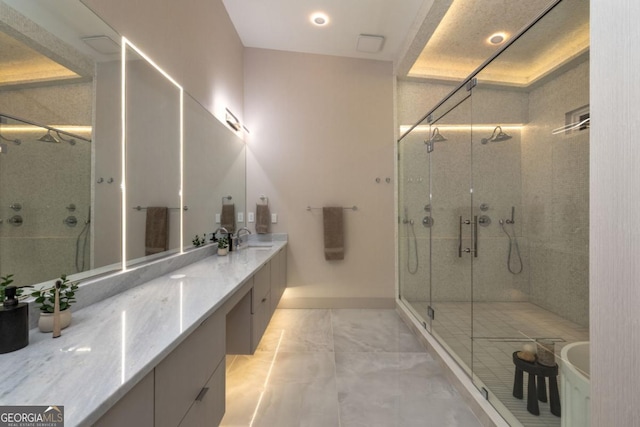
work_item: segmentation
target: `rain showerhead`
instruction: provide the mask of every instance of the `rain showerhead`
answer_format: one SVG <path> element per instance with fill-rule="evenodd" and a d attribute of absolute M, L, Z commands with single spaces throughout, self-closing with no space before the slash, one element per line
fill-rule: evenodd
<path fill-rule="evenodd" d="M 447 141 L 447 138 L 446 138 L 440 134 L 439 130 L 436 126 L 433 131 L 431 136 L 430 139 L 431 142 L 442 142 Z"/>
<path fill-rule="evenodd" d="M 513 137 L 509 135 L 502 131 L 502 130 L 501 126 L 496 126 L 493 131 L 492 135 L 488 138 L 483 138 L 481 141 L 482 144 L 486 144 L 489 142 L 499 142 L 508 140 L 512 138 Z"/>
<path fill-rule="evenodd" d="M 48 130 L 47 133 L 38 139 L 39 141 L 51 143 L 60 143 L 60 140 L 51 134 L 51 130 Z"/>

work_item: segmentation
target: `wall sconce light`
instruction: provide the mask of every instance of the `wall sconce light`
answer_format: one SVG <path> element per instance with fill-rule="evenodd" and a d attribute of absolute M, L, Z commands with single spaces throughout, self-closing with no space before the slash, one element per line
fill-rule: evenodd
<path fill-rule="evenodd" d="M 236 131 L 240 131 L 241 125 L 239 121 L 236 116 L 232 113 L 231 113 L 229 109 L 226 109 L 226 117 L 225 117 L 227 124 L 231 127 Z"/>

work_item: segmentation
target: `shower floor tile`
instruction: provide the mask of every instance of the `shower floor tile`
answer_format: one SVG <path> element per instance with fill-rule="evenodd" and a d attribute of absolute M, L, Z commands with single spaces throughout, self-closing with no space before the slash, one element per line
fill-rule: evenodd
<path fill-rule="evenodd" d="M 561 349 L 569 343 L 589 340 L 589 333 L 588 329 L 565 319 L 538 306 L 527 302 L 486 302 L 474 303 L 472 308 L 470 303 L 450 302 L 436 302 L 432 304 L 435 310 L 435 318 L 432 322 L 432 332 L 465 369 L 470 369 L 491 393 L 495 395 L 519 422 L 525 427 L 560 426 L 560 418 L 550 414 L 548 403 L 540 402 L 540 416 L 535 416 L 526 411 L 526 390 L 527 378 L 525 374 L 525 399 L 520 400 L 512 397 L 514 371 L 512 352 L 522 350 L 522 345 L 538 338 L 549 338 L 555 342 L 556 359 L 559 360 Z M 411 302 L 412 308 L 427 320 L 427 302 Z M 473 333 L 470 327 L 473 308 Z"/>

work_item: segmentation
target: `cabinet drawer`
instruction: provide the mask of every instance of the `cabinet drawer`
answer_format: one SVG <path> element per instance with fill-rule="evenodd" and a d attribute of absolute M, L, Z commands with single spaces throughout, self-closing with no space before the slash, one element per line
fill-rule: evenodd
<path fill-rule="evenodd" d="M 182 421 L 179 427 L 209 427 L 218 426 L 224 416 L 225 408 L 225 362 L 222 361 L 202 390 L 202 394 L 200 399 L 195 401 Z"/>
<path fill-rule="evenodd" d="M 271 281 L 270 264 L 269 262 L 257 271 L 253 278 L 254 279 L 253 292 L 252 313 L 256 313 L 255 312 L 262 299 L 270 292 L 271 288 Z"/>
<path fill-rule="evenodd" d="M 130 425 L 134 425 L 138 427 L 154 427 L 154 371 L 148 374 L 122 398 L 104 415 L 92 426 L 97 427 L 118 427 Z"/>
<path fill-rule="evenodd" d="M 155 426 L 160 427 L 173 427 L 177 426 L 193 403 L 203 387 L 225 355 L 225 328 L 224 315 L 215 313 L 201 325 L 182 343 L 155 368 Z"/>
<path fill-rule="evenodd" d="M 252 334 L 252 346 L 251 353 L 254 353 L 266 329 L 271 318 L 271 294 L 270 292 L 257 302 L 259 303 L 252 317 L 252 326 L 251 330 Z"/>

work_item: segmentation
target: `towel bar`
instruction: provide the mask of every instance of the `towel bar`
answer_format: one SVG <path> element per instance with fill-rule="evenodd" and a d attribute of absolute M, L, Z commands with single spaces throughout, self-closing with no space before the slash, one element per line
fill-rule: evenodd
<path fill-rule="evenodd" d="M 263 203 L 267 205 L 269 204 L 269 199 L 268 197 L 264 195 L 260 195 L 259 199 L 262 200 Z"/>
<path fill-rule="evenodd" d="M 355 206 L 349 207 L 343 207 L 344 210 L 350 210 L 357 211 L 358 209 L 358 207 L 354 205 Z M 306 210 L 309 211 L 313 210 L 322 209 L 321 207 L 315 207 L 307 206 Z"/>
<path fill-rule="evenodd" d="M 134 207 L 131 208 L 138 211 L 149 209 L 147 207 L 136 206 Z M 178 210 L 181 208 L 177 207 L 171 207 L 167 209 L 174 210 Z M 182 209 L 185 211 L 189 210 L 188 209 L 188 207 L 186 204 Z"/>

